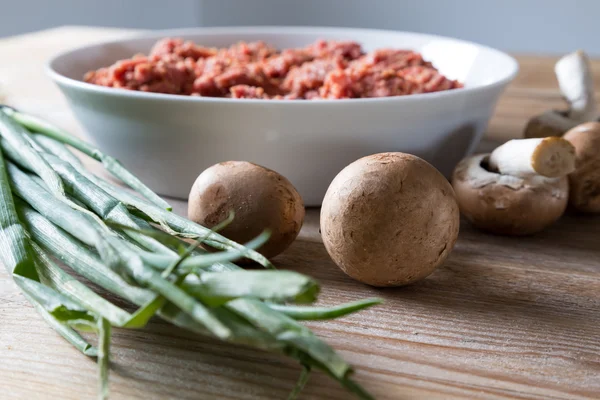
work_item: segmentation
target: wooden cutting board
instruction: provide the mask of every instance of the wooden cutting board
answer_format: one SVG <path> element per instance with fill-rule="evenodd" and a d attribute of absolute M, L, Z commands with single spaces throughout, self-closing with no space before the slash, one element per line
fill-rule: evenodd
<path fill-rule="evenodd" d="M 531 238 L 506 238 L 482 234 L 463 222 L 459 241 L 447 262 L 428 278 L 407 288 L 375 289 L 350 280 L 330 261 L 318 234 L 318 210 L 310 210 L 300 237 L 286 253 L 274 259 L 277 265 L 314 276 L 322 283 L 321 305 L 329 305 L 376 295 L 385 299 L 384 305 L 338 320 L 308 324 L 356 367 L 356 379 L 379 399 L 444 399 L 463 398 L 508 399 L 600 399 L 600 217 L 568 215 L 547 231 Z M 141 331 L 121 330 L 114 331 L 111 389 L 113 399 L 285 399 L 300 372 L 298 366 L 280 357 L 195 336 L 157 320 Z M 0 399 L 94 399 L 97 388 L 96 365 L 68 345 L 43 322 L 19 292 L 9 276 L 0 267 Z M 87 43 L 129 35 L 132 31 L 75 27 L 66 27 L 0 40 L 0 101 L 42 115 L 77 133 L 82 133 L 61 95 L 43 73 L 44 62 L 54 53 Z M 552 71 L 555 58 L 519 57 L 521 72 L 500 102 L 483 148 L 519 135 L 529 115 L 562 106 Z M 349 399 L 349 395 L 324 375 L 314 373 L 302 395 L 303 399 Z M 181 201 L 173 201 L 176 212 L 185 214 L 186 204 Z M 594 62 L 595 75 L 600 75 L 600 62 Z"/>

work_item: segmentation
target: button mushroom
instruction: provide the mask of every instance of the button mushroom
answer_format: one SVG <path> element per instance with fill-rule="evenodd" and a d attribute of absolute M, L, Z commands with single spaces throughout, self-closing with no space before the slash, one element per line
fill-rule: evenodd
<path fill-rule="evenodd" d="M 457 239 L 459 227 L 459 211 L 452 188 L 444 176 L 432 166 L 418 157 L 402 153 L 381 153 L 359 159 L 342 170 L 331 183 L 324 198 L 321 211 L 321 231 L 324 244 L 333 261 L 347 274 L 358 281 L 375 286 L 401 286 L 424 278 L 442 264 L 451 251 Z"/>
<path fill-rule="evenodd" d="M 193 185 L 189 196 L 188 217 L 195 222 L 208 227 L 214 226 L 226 219 L 230 212 L 234 211 L 234 220 L 219 232 L 226 237 L 241 243 L 249 241 L 268 229 L 271 233 L 269 241 L 257 250 L 267 258 L 273 257 L 282 252 L 295 240 L 302 226 L 305 213 L 303 202 L 298 192 L 288 180 L 277 172 L 249 162 L 231 161 L 217 164 L 207 169 L 200 174 Z"/>
<path fill-rule="evenodd" d="M 555 65 L 555 72 L 562 95 L 569 104 L 569 109 L 565 111 L 550 110 L 532 118 L 526 126 L 524 133 L 525 138 L 533 138 L 553 136 L 561 136 L 570 129 L 584 122 L 596 121 L 598 117 L 597 105 L 594 95 L 594 85 L 588 56 L 580 50 L 562 57 Z"/>
<path fill-rule="evenodd" d="M 570 189 L 570 204 L 577 210 L 584 212 L 600 213 L 600 123 L 596 122 L 592 122 L 580 125 L 568 131 L 563 137 L 574 145 L 576 156 L 576 170 L 569 175 Z"/>
<path fill-rule="evenodd" d="M 575 149 L 569 142 L 561 138 L 546 138 L 544 139 L 526 139 L 510 141 L 494 150 L 491 155 L 478 155 L 467 158 L 460 162 L 453 173 L 452 182 L 462 214 L 477 227 L 483 230 L 498 234 L 513 235 L 528 235 L 541 231 L 559 218 L 564 212 L 568 202 L 569 185 L 566 175 L 574 170 L 575 162 Z"/>

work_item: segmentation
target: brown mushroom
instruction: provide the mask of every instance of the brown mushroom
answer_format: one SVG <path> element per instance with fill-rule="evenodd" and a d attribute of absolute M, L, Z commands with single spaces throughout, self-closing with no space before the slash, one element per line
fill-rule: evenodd
<path fill-rule="evenodd" d="M 226 237 L 241 243 L 249 241 L 268 229 L 272 232 L 269 241 L 257 250 L 266 257 L 273 257 L 285 250 L 296 238 L 302 226 L 305 213 L 302 199 L 296 189 L 286 178 L 274 171 L 249 162 L 236 161 L 218 163 L 200 174 L 193 185 L 189 196 L 188 217 L 199 224 L 209 227 L 214 226 L 226 219 L 231 211 L 235 213 L 233 221 L 220 232 Z"/>
<path fill-rule="evenodd" d="M 492 233 L 508 235 L 528 235 L 541 231 L 559 218 L 563 214 L 568 202 L 568 181 L 566 177 L 558 178 L 549 178 L 538 175 L 531 175 L 524 177 L 518 177 L 490 171 L 488 165 L 489 155 L 483 154 L 466 158 L 459 163 L 453 174 L 452 183 L 461 212 L 472 224 L 481 229 Z"/>
<path fill-rule="evenodd" d="M 531 138 L 558 137 L 562 136 L 565 132 L 581 123 L 580 121 L 572 120 L 567 117 L 567 112 L 558 110 L 549 110 L 541 114 L 533 117 L 528 122 L 523 133 L 525 138 Z"/>
<path fill-rule="evenodd" d="M 333 261 L 347 274 L 358 281 L 375 286 L 400 286 L 425 278 L 437 267 L 442 264 L 451 251 L 457 239 L 459 227 L 459 210 L 450 184 L 434 167 L 418 157 L 402 153 L 381 153 L 362 158 L 345 167 L 335 178 L 327 190 L 321 209 L 321 231 L 324 244 Z"/>
<path fill-rule="evenodd" d="M 583 212 L 600 213 L 600 123 L 596 122 L 590 122 L 578 126 L 568 131 L 563 137 L 574 145 L 576 157 L 576 170 L 569 175 L 570 189 L 570 204 L 576 209 Z"/>
<path fill-rule="evenodd" d="M 584 122 L 596 121 L 598 117 L 597 105 L 595 100 L 593 78 L 588 57 L 583 51 L 579 50 L 562 58 L 555 64 L 555 72 L 561 92 L 569 105 L 568 111 L 550 110 L 530 119 L 524 130 L 524 137 L 531 138 L 554 136 L 561 136 L 570 129 Z"/>

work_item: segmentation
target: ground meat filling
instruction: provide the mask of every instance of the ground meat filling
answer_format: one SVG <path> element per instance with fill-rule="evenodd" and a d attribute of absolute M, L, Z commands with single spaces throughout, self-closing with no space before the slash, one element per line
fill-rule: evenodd
<path fill-rule="evenodd" d="M 342 70 L 347 67 L 347 63 L 342 57 L 338 56 L 333 58 L 317 59 L 304 63 L 291 69 L 280 86 L 283 91 L 299 98 L 305 98 L 307 93 L 312 92 L 311 96 L 318 96 L 318 89 L 322 87 L 326 77 L 331 71 Z"/>
<path fill-rule="evenodd" d="M 265 99 L 270 98 L 265 93 L 264 89 L 260 87 L 244 85 L 238 85 L 232 86 L 229 90 L 231 98 L 236 98 L 257 99 Z"/>
<path fill-rule="evenodd" d="M 237 43 L 230 47 L 220 49 L 203 47 L 191 42 L 180 39 L 166 38 L 157 42 L 148 55 L 136 55 L 130 59 L 118 61 L 111 66 L 88 72 L 83 79 L 87 82 L 108 87 L 159 93 L 212 97 L 223 97 L 253 99 L 337 99 L 399 96 L 448 90 L 464 87 L 457 81 L 448 79 L 437 71 L 430 62 L 425 61 L 421 54 L 408 50 L 382 49 L 366 54 L 358 43 L 347 41 L 328 41 L 320 40 L 306 47 L 279 51 L 262 41 Z"/>
<path fill-rule="evenodd" d="M 217 55 L 217 49 L 201 47 L 190 41 L 185 42 L 181 39 L 175 39 L 167 38 L 159 41 L 153 46 L 149 54 L 150 58 L 156 61 L 160 60 L 163 56 L 175 56 L 182 59 L 190 58 L 196 61 L 199 59 L 211 57 Z"/>
<path fill-rule="evenodd" d="M 420 54 L 411 51 L 390 49 L 381 49 L 361 57 L 350 63 L 347 68 L 328 73 L 319 91 L 320 98 L 338 99 L 345 98 L 364 98 L 398 96 L 454 89 L 462 87 L 460 83 L 454 80 L 449 80 L 438 72 L 431 63 L 424 60 Z"/>

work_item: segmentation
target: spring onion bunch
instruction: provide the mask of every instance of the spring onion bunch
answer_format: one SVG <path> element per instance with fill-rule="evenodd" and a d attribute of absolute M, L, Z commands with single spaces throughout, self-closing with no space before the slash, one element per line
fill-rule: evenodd
<path fill-rule="evenodd" d="M 87 143 L 38 118 L 4 106 L 0 111 L 0 258 L 25 296 L 51 327 L 85 355 L 97 358 L 100 374 L 99 398 L 107 398 L 111 329 L 115 328 L 140 329 L 156 316 L 184 329 L 220 340 L 279 353 L 297 360 L 302 366 L 301 377 L 289 396 L 294 399 L 307 381 L 311 370 L 322 370 L 360 398 L 372 398 L 351 377 L 352 369 L 335 351 L 298 321 L 337 318 L 379 303 L 379 299 L 367 299 L 328 308 L 310 306 L 319 293 L 318 283 L 308 276 L 291 271 L 280 271 L 255 250 L 268 240 L 268 231 L 244 245 L 229 240 L 217 232 L 222 226 L 206 228 L 172 213 L 168 204 L 148 188 L 116 160 Z M 136 195 L 87 171 L 67 145 L 101 162 L 104 168 L 140 195 Z M 99 295 L 74 276 L 83 277 L 137 307 L 132 313 Z M 232 262 L 242 258 L 252 259 L 267 270 L 245 270 Z M 79 332 L 94 332 L 98 334 L 98 346 L 92 346 Z"/>

